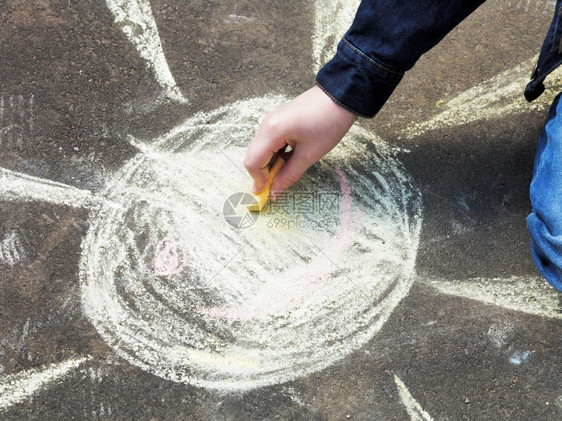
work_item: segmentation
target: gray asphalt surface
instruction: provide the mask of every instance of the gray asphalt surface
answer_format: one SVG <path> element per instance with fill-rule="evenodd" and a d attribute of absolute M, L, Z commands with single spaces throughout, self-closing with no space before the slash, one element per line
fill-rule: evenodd
<path fill-rule="evenodd" d="M 322 370 L 276 384 L 245 390 L 218 391 L 166 379 L 136 365 L 116 353 L 84 313 L 80 279 L 81 252 L 92 214 L 88 207 L 0 197 L 0 419 L 260 420 L 264 419 L 375 420 L 558 420 L 562 418 L 562 306 L 559 294 L 540 280 L 530 255 L 525 219 L 530 209 L 528 191 L 536 142 L 547 111 L 520 105 L 520 109 L 499 116 L 478 118 L 466 124 L 446 124 L 410 137 L 406 129 L 436 116 L 452 98 L 532 58 L 538 51 L 551 19 L 553 1 L 489 1 L 415 65 L 376 119 L 358 123 L 402 150 L 397 155 L 421 192 L 424 213 L 412 287 L 381 328 L 367 343 Z M 166 99 L 150 67 L 120 29 L 105 2 L 7 0 L 0 4 L 0 168 L 93 192 L 101 191 L 107 180 L 139 152 L 127 137 L 152 140 L 199 112 L 208 112 L 235 101 L 276 93 L 293 97 L 314 84 L 312 41 L 314 9 L 310 1 L 150 1 L 168 66 L 188 104 Z M 33 375 L 68 361 L 81 361 L 51 382 Z"/>

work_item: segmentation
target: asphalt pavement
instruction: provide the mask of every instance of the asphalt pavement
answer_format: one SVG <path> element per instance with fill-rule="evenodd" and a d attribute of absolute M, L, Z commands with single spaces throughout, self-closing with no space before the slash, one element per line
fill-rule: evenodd
<path fill-rule="evenodd" d="M 247 213 L 243 199 L 251 183 L 240 162 L 263 114 L 314 85 L 314 75 L 345 29 L 356 2 L 324 1 L 109 0 L 96 2 L 7 0 L 0 4 L 0 419 L 204 420 L 562 420 L 562 295 L 547 284 L 533 265 L 525 219 L 530 211 L 529 190 L 536 144 L 551 100 L 562 88 L 562 76 L 555 74 L 547 80 L 547 93 L 530 105 L 521 94 L 552 18 L 555 1 L 489 0 L 416 64 L 374 120 L 359 119 L 348 137 L 275 205 L 271 205 L 257 217 Z"/>

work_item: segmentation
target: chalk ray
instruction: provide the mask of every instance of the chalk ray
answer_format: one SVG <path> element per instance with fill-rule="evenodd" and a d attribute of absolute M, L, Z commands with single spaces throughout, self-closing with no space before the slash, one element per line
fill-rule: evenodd
<path fill-rule="evenodd" d="M 412 421 L 432 421 L 431 417 L 421 406 L 413 397 L 405 385 L 400 378 L 395 375 L 394 379 L 398 389 L 401 400 L 405 407 Z"/>
<path fill-rule="evenodd" d="M 155 20 L 148 0 L 106 0 L 106 4 L 113 15 L 116 23 L 135 46 L 140 55 L 146 62 L 155 75 L 157 81 L 164 90 L 167 97 L 181 103 L 188 103 L 188 100 L 184 97 L 176 83 L 166 60 Z"/>
<path fill-rule="evenodd" d="M 57 204 L 65 205 L 78 208 L 88 208 L 96 207 L 103 199 L 94 195 L 88 190 L 79 189 L 65 184 L 16 172 L 0 167 L 0 200 L 5 201 L 22 201 L 26 202 L 41 201 Z"/>
<path fill-rule="evenodd" d="M 4 264 L 12 267 L 25 258 L 25 252 L 16 232 L 13 231 L 5 237 L 0 243 L 0 264 Z"/>
<path fill-rule="evenodd" d="M 514 310 L 552 319 L 562 319 L 562 309 L 560 305 L 560 294 L 541 277 L 518 277 L 514 276 L 509 278 L 497 278 L 493 279 L 479 278 L 452 281 L 436 280 L 429 281 L 427 284 L 445 294 L 467 298 L 490 304 L 496 305 L 509 310 Z"/>
<path fill-rule="evenodd" d="M 341 0 L 321 1 L 317 0 L 315 3 L 315 12 L 314 33 L 312 38 L 313 44 L 313 58 L 314 66 L 313 70 L 316 74 L 323 64 L 329 60 L 335 54 L 338 41 L 343 35 L 352 22 L 355 14 L 360 4 L 360 0 Z"/>
<path fill-rule="evenodd" d="M 503 117 L 530 111 L 541 111 L 547 109 L 555 96 L 562 88 L 562 71 L 555 71 L 549 76 L 545 93 L 538 99 L 531 103 L 526 102 L 523 93 L 526 85 L 530 80 L 529 76 L 538 56 L 536 56 L 463 92 L 444 104 L 437 102 L 436 107 L 442 110 L 425 122 L 410 124 L 403 132 L 406 137 L 411 138 L 433 130 L 463 125 L 471 122 Z"/>
<path fill-rule="evenodd" d="M 91 360 L 91 356 L 82 357 L 48 365 L 37 368 L 24 371 L 11 375 L 0 377 L 0 413 L 5 412 L 12 406 L 23 402 L 37 392 L 47 387 L 54 382 L 62 379 L 85 362 Z"/>

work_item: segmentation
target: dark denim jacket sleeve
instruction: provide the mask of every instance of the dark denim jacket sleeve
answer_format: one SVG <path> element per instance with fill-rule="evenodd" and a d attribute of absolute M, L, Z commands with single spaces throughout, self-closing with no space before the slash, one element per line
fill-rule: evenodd
<path fill-rule="evenodd" d="M 540 96 L 545 89 L 544 85 L 544 81 L 548 75 L 562 63 L 562 1 L 558 0 L 556 6 L 554 16 L 550 27 L 542 46 L 537 64 L 530 81 L 525 90 L 525 96 L 528 101 L 532 101 Z"/>
<path fill-rule="evenodd" d="M 331 98 L 344 107 L 361 116 L 372 117 L 380 110 L 402 78 L 403 74 L 412 67 L 421 55 L 433 47 L 449 32 L 481 4 L 483 0 L 362 0 L 353 23 L 339 44 L 337 52 L 333 59 L 320 70 L 316 78 L 317 83 Z"/>

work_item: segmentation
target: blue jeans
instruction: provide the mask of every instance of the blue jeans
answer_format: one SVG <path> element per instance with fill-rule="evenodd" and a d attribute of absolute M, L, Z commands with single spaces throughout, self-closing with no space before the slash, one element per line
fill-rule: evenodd
<path fill-rule="evenodd" d="M 532 208 L 532 212 L 527 219 L 527 224 L 531 239 L 531 251 L 535 262 L 539 270 L 546 280 L 558 290 L 562 291 L 562 103 L 559 94 L 553 103 L 549 112 L 544 129 L 539 138 L 535 159 L 533 178 L 530 187 L 530 193 Z"/>

